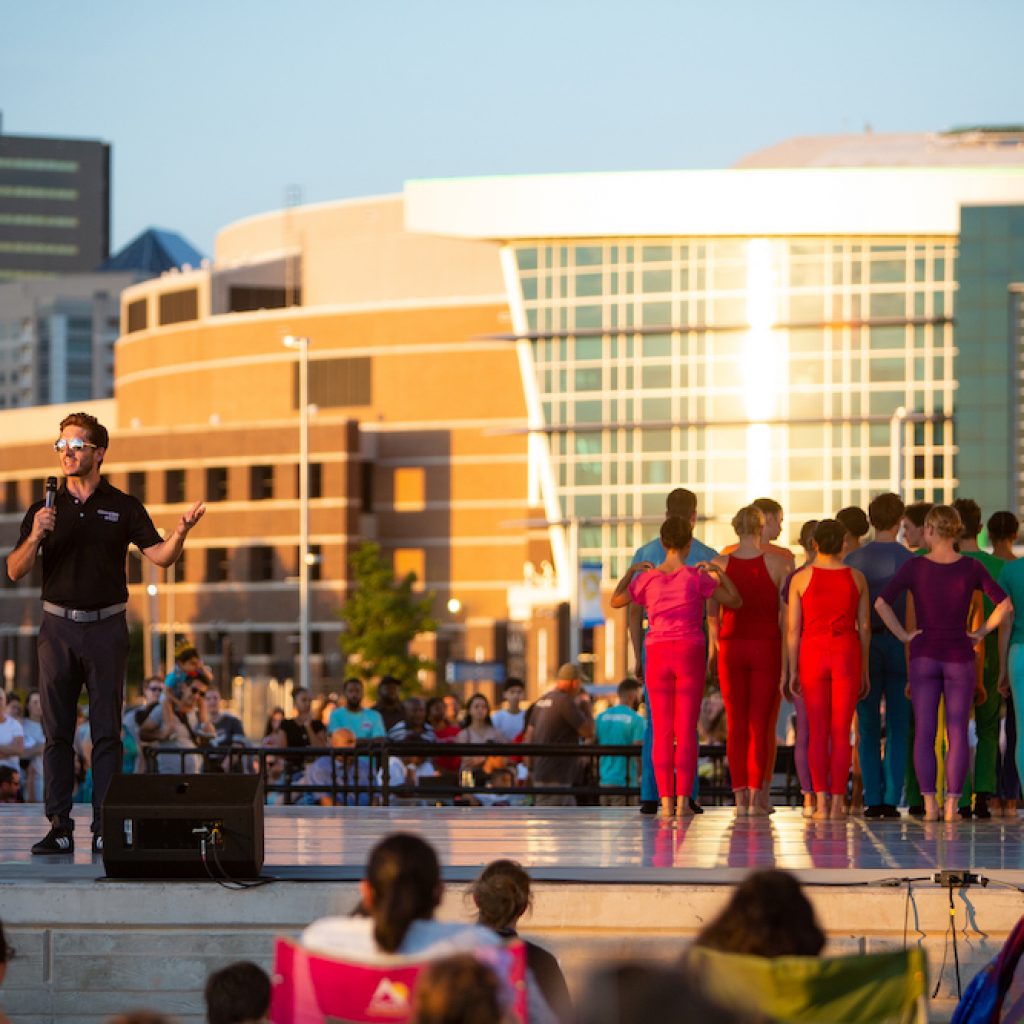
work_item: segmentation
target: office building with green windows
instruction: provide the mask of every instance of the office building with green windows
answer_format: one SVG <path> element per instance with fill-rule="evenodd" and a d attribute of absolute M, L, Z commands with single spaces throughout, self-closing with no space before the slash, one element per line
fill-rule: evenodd
<path fill-rule="evenodd" d="M 0 131 L 0 282 L 95 271 L 108 256 L 110 240 L 110 145 L 104 142 L 50 137 L 9 135 Z"/>
<path fill-rule="evenodd" d="M 1018 507 L 1020 489 L 1015 430 L 1020 389 L 1010 322 L 1011 284 L 1024 276 L 1024 135 L 978 132 L 946 136 L 863 137 L 850 141 L 807 140 L 730 170 L 566 175 L 412 182 L 406 186 L 406 223 L 411 230 L 498 241 L 530 423 L 531 477 L 550 522 L 561 528 L 565 558 L 602 558 L 606 574 L 614 576 L 657 527 L 669 489 L 686 486 L 699 494 L 703 538 L 718 548 L 734 539 L 729 523 L 737 508 L 761 495 L 781 501 L 788 519 L 782 541 L 793 544 L 801 524 L 893 488 L 910 500 L 946 501 L 970 493 L 988 510 Z M 807 166 L 776 166 L 800 158 Z"/>

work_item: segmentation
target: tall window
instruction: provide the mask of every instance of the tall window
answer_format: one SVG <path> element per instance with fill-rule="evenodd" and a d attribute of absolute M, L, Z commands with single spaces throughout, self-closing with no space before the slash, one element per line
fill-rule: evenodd
<path fill-rule="evenodd" d="M 171 504 L 176 503 L 180 503 L 185 501 L 185 469 L 171 469 L 165 471 L 165 503 Z"/>
<path fill-rule="evenodd" d="M 222 547 L 207 548 L 206 555 L 206 582 L 213 583 L 226 582 L 229 578 L 229 562 L 227 549 Z"/>
<path fill-rule="evenodd" d="M 144 471 L 130 471 L 128 474 L 128 484 L 127 482 L 128 493 L 133 497 L 144 503 L 146 500 L 146 475 Z"/>
<path fill-rule="evenodd" d="M 227 500 L 228 494 L 228 472 L 226 467 L 209 467 L 206 471 L 206 502 L 218 502 Z"/>
<path fill-rule="evenodd" d="M 250 580 L 254 582 L 265 581 L 272 581 L 275 577 L 275 551 L 273 547 L 267 546 L 255 546 L 250 549 Z"/>
<path fill-rule="evenodd" d="M 264 500 L 272 498 L 274 492 L 273 479 L 274 467 L 270 465 L 255 465 L 250 468 L 250 500 Z"/>

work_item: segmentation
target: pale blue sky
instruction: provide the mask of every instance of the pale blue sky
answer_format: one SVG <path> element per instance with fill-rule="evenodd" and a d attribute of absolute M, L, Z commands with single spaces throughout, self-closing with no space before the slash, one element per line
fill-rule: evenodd
<path fill-rule="evenodd" d="M 514 3 L 477 0 L 177 0 L 162 5 L 136 0 L 5 0 L 0 7 L 0 103 L 4 132 L 101 138 L 113 144 L 113 241 L 115 248 L 149 225 L 174 228 L 208 253 L 218 228 L 238 218 L 282 206 L 288 184 L 301 185 L 305 202 L 398 191 L 409 178 L 533 172 L 723 167 L 749 152 L 794 135 L 857 131 L 925 131 L 969 124 L 1024 122 L 1017 42 L 1024 34 L 1024 5 L 1015 0 L 954 3 L 943 0 L 758 0 L 520 0 Z"/>

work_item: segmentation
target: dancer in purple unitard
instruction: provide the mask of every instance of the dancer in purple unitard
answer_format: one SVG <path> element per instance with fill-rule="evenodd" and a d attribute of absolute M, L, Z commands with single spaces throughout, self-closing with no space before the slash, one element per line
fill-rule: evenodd
<path fill-rule="evenodd" d="M 877 598 L 875 608 L 882 620 L 901 642 L 910 644 L 909 682 L 915 720 L 914 765 L 925 803 L 925 820 L 939 820 L 936 792 L 937 763 L 934 750 L 940 697 L 945 699 L 947 738 L 945 821 L 957 821 L 957 806 L 969 762 L 968 724 L 976 688 L 975 645 L 995 629 L 1012 610 L 1012 603 L 979 562 L 959 555 L 954 545 L 963 528 L 959 515 L 951 506 L 933 506 L 925 519 L 924 538 L 929 554 L 905 563 Z M 973 594 L 981 589 L 997 605 L 980 630 L 970 633 L 966 627 Z M 905 591 L 913 598 L 917 628 L 908 634 L 891 607 Z"/>

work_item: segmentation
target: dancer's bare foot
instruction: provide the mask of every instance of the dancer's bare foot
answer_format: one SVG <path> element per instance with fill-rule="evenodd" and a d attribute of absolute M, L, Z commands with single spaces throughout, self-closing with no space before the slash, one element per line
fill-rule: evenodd
<path fill-rule="evenodd" d="M 830 819 L 835 820 L 845 820 L 847 817 L 847 810 L 844 795 L 833 795 L 831 800 Z"/>
<path fill-rule="evenodd" d="M 828 794 L 824 793 L 816 793 L 816 805 L 812 816 L 814 820 L 827 820 L 829 816 Z"/>
<path fill-rule="evenodd" d="M 937 800 L 935 794 L 922 794 L 925 810 L 923 820 L 929 822 L 934 822 L 940 820 L 940 815 Z M 954 813 L 955 811 L 955 803 L 954 805 Z"/>
<path fill-rule="evenodd" d="M 676 799 L 675 816 L 678 818 L 684 818 L 693 817 L 694 813 L 690 805 L 689 799 L 682 797 Z"/>
<path fill-rule="evenodd" d="M 743 788 L 734 790 L 735 805 L 737 817 L 749 816 L 751 810 L 751 803 L 750 799 L 751 793 L 750 789 Z"/>
<path fill-rule="evenodd" d="M 815 808 L 814 803 L 814 795 L 808 792 L 803 794 L 803 799 L 802 816 L 806 818 L 810 818 L 813 816 Z"/>
<path fill-rule="evenodd" d="M 672 799 L 668 797 L 664 797 L 660 799 L 659 818 L 666 819 L 671 819 L 673 816 L 673 810 Z"/>
<path fill-rule="evenodd" d="M 947 794 L 945 798 L 944 809 L 944 820 L 947 822 L 956 822 L 959 818 L 958 806 L 960 798 L 960 794 Z"/>

